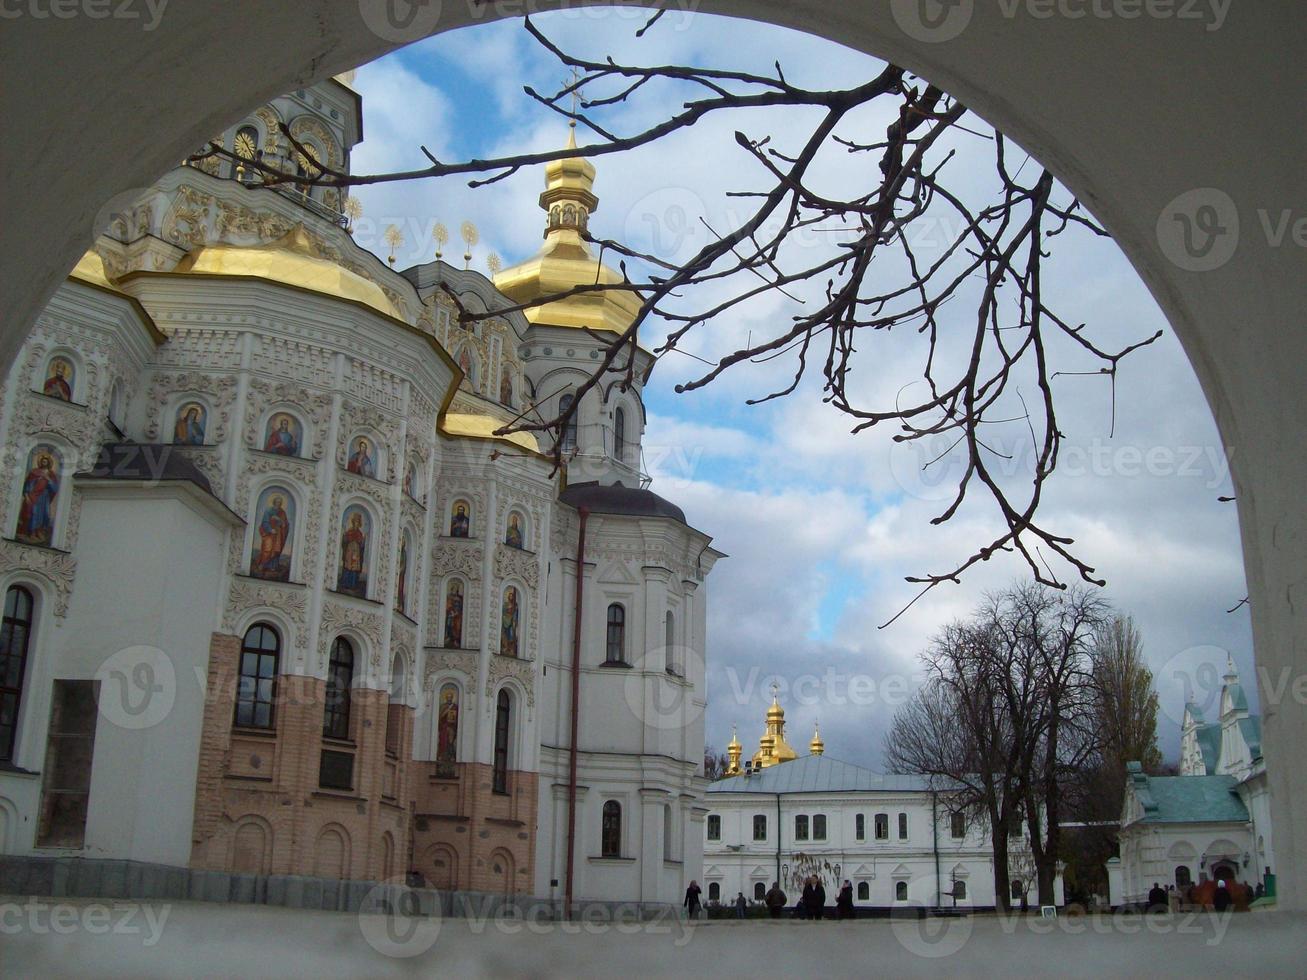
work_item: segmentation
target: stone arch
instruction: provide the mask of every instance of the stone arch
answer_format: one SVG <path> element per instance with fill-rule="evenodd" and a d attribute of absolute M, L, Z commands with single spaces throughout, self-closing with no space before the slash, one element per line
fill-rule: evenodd
<path fill-rule="evenodd" d="M 274 832 L 267 820 L 258 815 L 247 815 L 236 822 L 233 828 L 228 866 L 235 873 L 264 875 L 270 873 L 270 865 Z"/>
<path fill-rule="evenodd" d="M 431 845 L 426 851 L 423 860 L 423 871 L 434 888 L 443 891 L 453 891 L 459 888 L 459 854 L 453 846 L 443 843 Z"/>
<path fill-rule="evenodd" d="M 395 876 L 395 843 L 394 838 L 390 831 L 385 831 L 381 836 L 380 845 L 379 864 L 377 876 L 380 880 L 386 880 Z"/>
<path fill-rule="evenodd" d="M 511 896 L 517 893 L 516 880 L 516 861 L 512 853 L 507 848 L 497 848 L 488 855 L 486 863 L 487 873 L 491 891 L 502 895 Z"/>
<path fill-rule="evenodd" d="M 342 825 L 331 823 L 322 827 L 315 840 L 314 849 L 314 874 L 320 877 L 345 879 L 350 876 L 350 861 L 351 841 L 349 833 Z"/>
<path fill-rule="evenodd" d="M 1237 24 L 1208 35 L 1185 30 L 1149 32 L 1144 40 L 1125 19 L 1075 26 L 1029 17 L 1008 17 L 994 4 L 960 4 L 950 10 L 968 22 L 945 36 L 903 19 L 914 3 L 862 4 L 833 17 L 824 6 L 767 0 L 710 0 L 700 11 L 747 16 L 834 39 L 906 66 L 958 96 L 1053 169 L 1107 226 L 1159 300 L 1190 354 L 1224 437 L 1240 446 L 1233 458 L 1259 664 L 1294 669 L 1307 627 L 1307 614 L 1289 595 L 1307 555 L 1307 517 L 1298 506 L 1300 488 L 1307 480 L 1307 458 L 1282 451 L 1283 432 L 1307 430 L 1307 403 L 1296 375 L 1307 341 L 1293 330 L 1307 295 L 1297 252 L 1246 234 L 1237 259 L 1215 274 L 1193 275 L 1170 265 L 1154 239 L 1156 219 L 1176 195 L 1200 187 L 1225 187 L 1251 210 L 1260 201 L 1292 200 L 1293 160 L 1302 159 L 1307 135 L 1287 130 L 1269 160 L 1260 136 L 1296 111 L 1292 44 L 1301 36 L 1307 12 L 1295 4 L 1240 5 Z M 274 94 L 362 63 L 419 38 L 366 29 L 364 8 L 345 4 L 298 8 L 251 34 L 246 21 L 225 4 L 172 12 L 153 30 L 104 49 L 95 20 L 73 20 L 53 36 L 38 19 L 18 21 L 9 32 L 7 55 L 36 95 L 24 103 L 18 127 L 57 117 L 63 124 L 4 175 L 6 200 L 15 202 L 5 231 L 19 247 L 3 288 L 0 359 L 8 359 L 56 284 L 84 250 L 96 209 L 126 186 L 142 187 L 203 142 L 216 119 L 239 119 Z M 1291 749 L 1307 735 L 1307 712 L 1295 705 L 1268 719 L 1265 743 L 1277 823 L 1281 826 L 1282 906 L 1307 904 L 1307 828 L 1293 818 L 1307 800 L 1307 774 Z M 1105 103 L 1097 66 L 1120 60 L 1133 83 L 1108 96 L 1131 108 L 1114 114 L 1116 139 L 1102 140 Z M 78 159 L 85 145 L 97 146 L 96 158 L 78 167 L 66 195 L 23 195 L 53 168 Z M 1230 78 L 1252 85 L 1268 70 L 1289 83 L 1261 85 L 1258 99 L 1230 99 Z M 145 105 L 163 86 L 172 96 L 141 117 L 103 111 L 103 105 Z M 437 26 L 447 31 L 469 25 L 486 13 L 446 9 Z M 1219 155 L 1209 152 L 1213 125 L 1227 134 Z M 98 87 L 105 99 L 92 102 L 67 95 Z M 166 51 L 186 50 L 187 60 L 165 66 Z M 1166 91 L 1179 98 L 1140 100 L 1137 93 Z M 1228 70 L 1217 74 L 1203 69 L 1219 54 Z M 141 71 L 110 71 L 112 65 L 140 64 Z"/>

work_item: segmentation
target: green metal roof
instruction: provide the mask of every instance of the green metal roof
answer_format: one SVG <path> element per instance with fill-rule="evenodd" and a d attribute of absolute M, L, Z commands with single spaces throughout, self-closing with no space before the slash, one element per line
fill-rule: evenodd
<path fill-rule="evenodd" d="M 924 791 L 931 788 L 928 778 L 923 776 L 883 774 L 824 756 L 809 755 L 792 761 L 774 765 L 754 774 L 733 776 L 713 782 L 708 787 L 708 793 L 781 793 L 882 792 Z"/>
<path fill-rule="evenodd" d="M 1197 823 L 1212 822 L 1227 823 L 1248 821 L 1249 815 L 1243 803 L 1235 791 L 1236 780 L 1231 776 L 1219 775 L 1197 776 L 1148 776 L 1132 772 L 1132 785 L 1144 809 L 1143 821 L 1147 823 Z"/>

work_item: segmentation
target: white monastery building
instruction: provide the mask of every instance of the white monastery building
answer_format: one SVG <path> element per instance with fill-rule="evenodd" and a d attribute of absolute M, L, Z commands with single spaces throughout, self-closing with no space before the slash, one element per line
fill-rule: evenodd
<path fill-rule="evenodd" d="M 1198 705 L 1187 703 L 1183 723 L 1179 776 L 1148 776 L 1136 762 L 1129 765 L 1120 836 L 1122 902 L 1143 903 L 1152 884 L 1174 885 L 1181 893 L 1226 879 L 1275 896 L 1275 865 L 1266 767 L 1261 750 L 1261 718 L 1249 712 L 1247 700 L 1231 657 L 1223 677 L 1217 722 L 1206 722 Z"/>
<path fill-rule="evenodd" d="M 950 793 L 931 789 L 927 777 L 883 774 L 827 757 L 820 733 L 815 731 L 806 756 L 800 758 L 785 738 L 784 709 L 775 700 L 768 710 L 758 752 L 740 769 L 742 746 L 734 736 L 728 746 L 729 776 L 709 784 L 705 832 L 703 884 L 706 900 L 729 904 L 742 892 L 750 902 L 761 902 L 773 882 L 779 882 L 791 905 L 798 900 L 804 876 L 818 874 L 831 907 L 844 880 L 853 885 L 855 909 L 862 914 L 912 907 L 974 909 L 995 907 L 992 848 L 987 824 L 950 808 Z M 1013 899 L 1018 902 L 1033 884 L 1022 876 L 1020 835 L 1013 836 L 1009 866 Z M 1062 878 L 1055 878 L 1055 892 L 1061 905 Z"/>
<path fill-rule="evenodd" d="M 677 905 L 690 879 L 702 877 L 706 579 L 720 553 L 641 478 L 642 394 L 654 358 L 636 349 L 632 385 L 616 370 L 587 391 L 563 432 L 494 434 L 514 420 L 553 418 L 594 371 L 606 342 L 629 325 L 640 301 L 629 292 L 588 293 L 509 313 L 511 307 L 618 274 L 599 264 L 581 235 L 598 205 L 591 163 L 569 158 L 546 166 L 544 243 L 538 255 L 491 278 L 438 261 L 397 272 L 351 239 L 351 203 L 329 187 L 263 186 L 251 168 L 212 158 L 174 169 L 118 213 L 50 301 L 0 389 L 3 496 L 0 500 L 0 854 L 122 860 L 239 876 L 291 875 L 366 881 L 409 875 L 438 888 L 578 901 Z M 318 160 L 345 170 L 362 133 L 361 99 L 342 77 L 275 99 L 215 139 L 238 156 L 310 173 L 314 161 L 288 142 L 282 126 Z M 563 469 L 549 458 L 555 436 L 562 441 Z"/>

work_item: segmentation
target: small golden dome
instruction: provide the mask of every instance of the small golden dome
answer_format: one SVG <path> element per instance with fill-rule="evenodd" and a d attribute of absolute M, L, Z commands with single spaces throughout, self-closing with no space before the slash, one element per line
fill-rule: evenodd
<path fill-rule="evenodd" d="M 824 741 L 820 738 L 819 723 L 814 726 L 814 734 L 810 742 L 809 748 L 812 755 L 822 755 L 824 751 Z"/>
<path fill-rule="evenodd" d="M 742 744 L 739 742 L 735 726 L 733 726 L 732 737 L 727 746 L 728 750 L 742 750 Z"/>
<path fill-rule="evenodd" d="M 172 271 L 185 274 L 250 277 L 263 279 L 363 304 L 388 317 L 404 319 L 379 285 L 335 262 L 317 255 L 312 241 L 302 224 L 298 224 L 278 240 L 255 246 L 240 246 L 226 243 L 202 246 L 188 253 Z"/>
<path fill-rule="evenodd" d="M 494 286 L 516 303 L 528 303 L 548 295 L 564 293 L 580 285 L 612 285 L 624 283 L 623 275 L 596 259 L 584 237 L 590 214 L 598 209 L 598 199 L 593 192 L 595 166 L 587 158 L 567 157 L 546 164 L 546 186 L 538 202 L 549 216 L 543 246 L 536 256 L 493 275 Z M 644 301 L 633 291 L 614 289 L 577 294 L 522 311 L 529 324 L 624 333 L 638 313 Z M 569 133 L 568 148 L 576 147 L 574 130 Z"/>

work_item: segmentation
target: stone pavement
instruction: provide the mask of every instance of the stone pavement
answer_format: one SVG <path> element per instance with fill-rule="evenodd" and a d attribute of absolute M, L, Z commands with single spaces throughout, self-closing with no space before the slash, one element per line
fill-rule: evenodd
<path fill-rule="evenodd" d="M 177 976 L 374 977 L 429 975 L 462 977 L 687 977 L 816 978 L 871 975 L 890 977 L 1132 977 L 1252 975 L 1264 978 L 1307 976 L 1307 915 L 1282 911 L 1233 915 L 1064 917 L 1055 921 L 978 916 L 945 920 L 859 920 L 854 922 L 740 921 L 634 923 L 408 918 L 226 904 L 0 897 L 0 973 L 8 978 L 62 976 L 143 977 Z"/>

